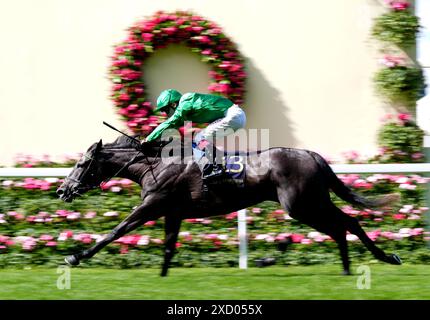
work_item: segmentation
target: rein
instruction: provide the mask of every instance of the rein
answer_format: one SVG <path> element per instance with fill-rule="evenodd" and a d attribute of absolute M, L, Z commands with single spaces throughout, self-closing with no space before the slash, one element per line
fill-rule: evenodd
<path fill-rule="evenodd" d="M 121 173 L 121 172 L 132 164 L 133 164 L 141 153 L 144 157 L 146 161 L 147 166 L 148 166 L 140 176 L 139 181 L 145 176 L 148 171 L 152 171 L 151 172 L 155 181 L 157 182 L 156 178 L 154 174 L 153 169 L 157 167 L 158 166 L 160 162 L 155 166 L 154 167 L 154 163 L 158 160 L 161 148 L 161 146 L 158 150 L 154 159 L 151 163 L 146 154 L 141 151 L 139 151 L 126 163 L 115 173 L 101 182 L 101 186 L 106 183 L 114 177 Z"/>
<path fill-rule="evenodd" d="M 137 158 L 141 152 L 142 151 L 138 151 L 138 152 L 115 173 L 109 177 L 105 179 L 100 183 L 100 187 L 101 187 L 114 177 L 116 176 L 133 163 Z"/>
<path fill-rule="evenodd" d="M 145 157 L 147 164 L 149 167 L 145 169 L 141 176 L 139 178 L 140 181 L 148 171 L 151 170 L 151 172 L 155 181 L 156 181 L 156 178 L 153 172 L 153 165 L 158 158 L 161 148 L 161 146 L 160 146 L 155 158 L 153 162 L 149 164 L 149 160 L 146 154 L 141 151 L 142 150 L 138 149 L 138 153 L 128 162 L 117 172 L 112 176 L 102 182 L 101 185 L 108 182 L 112 178 L 117 175 L 123 170 L 133 163 L 137 157 L 141 152 L 144 157 Z M 113 130 L 118 132 L 135 142 L 140 146 L 141 146 L 141 142 L 137 139 L 133 137 L 132 137 L 104 121 L 103 120 L 103 124 L 107 126 Z"/>

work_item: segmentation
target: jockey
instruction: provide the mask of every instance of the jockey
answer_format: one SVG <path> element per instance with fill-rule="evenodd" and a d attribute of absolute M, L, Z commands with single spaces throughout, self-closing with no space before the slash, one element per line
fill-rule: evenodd
<path fill-rule="evenodd" d="M 151 141 L 160 137 L 163 131 L 169 128 L 178 128 L 183 125 L 184 121 L 191 121 L 195 123 L 210 123 L 206 128 L 196 135 L 195 140 L 197 147 L 201 150 L 205 149 L 210 142 L 219 137 L 225 136 L 227 129 L 237 130 L 245 127 L 246 119 L 244 111 L 237 105 L 228 99 L 221 96 L 198 93 L 187 93 L 183 95 L 176 90 L 173 89 L 163 90 L 157 100 L 157 106 L 155 111 L 165 111 L 170 118 L 161 124 L 147 137 L 145 141 Z M 207 157 L 210 161 L 213 157 L 213 163 L 210 163 L 208 168 L 204 170 L 203 179 L 206 179 L 222 175 L 224 171 L 222 163 L 217 163 L 216 155 L 214 158 L 212 148 L 207 148 Z"/>

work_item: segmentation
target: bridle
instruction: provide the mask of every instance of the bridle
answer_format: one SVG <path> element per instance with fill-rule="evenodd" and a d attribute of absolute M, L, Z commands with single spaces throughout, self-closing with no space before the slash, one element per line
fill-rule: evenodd
<path fill-rule="evenodd" d="M 84 157 L 90 160 L 89 164 L 82 172 L 77 179 L 66 177 L 65 181 L 69 180 L 77 184 L 77 190 L 81 189 L 88 190 L 95 188 L 99 186 L 101 187 L 114 177 L 120 174 L 124 170 L 134 163 L 141 153 L 143 155 L 146 161 L 148 166 L 140 176 L 139 181 L 145 176 L 148 171 L 151 171 L 154 179 L 156 182 L 156 178 L 153 171 L 158 165 L 160 162 L 155 166 L 154 165 L 157 161 L 159 157 L 160 153 L 162 147 L 160 146 L 153 161 L 151 163 L 150 161 L 145 153 L 142 152 L 142 150 L 137 150 L 137 153 L 117 171 L 113 174 L 102 180 L 102 182 L 95 184 L 84 183 L 81 181 L 83 177 L 85 177 L 87 173 L 90 169 L 92 165 L 95 160 L 94 157 L 90 157 L 85 154 Z M 95 173 L 90 173 L 90 176 L 93 177 Z M 78 193 L 77 191 L 73 193 Z"/>
<path fill-rule="evenodd" d="M 154 164 L 158 159 L 162 146 L 160 145 L 154 160 L 153 160 L 151 164 L 146 154 L 142 151 L 140 141 L 135 138 L 128 135 L 109 124 L 104 121 L 103 120 L 103 124 L 127 137 L 132 141 L 134 141 L 138 143 L 140 147 L 136 148 L 137 152 L 131 159 L 127 162 L 115 173 L 107 178 L 103 180 L 97 184 L 101 187 L 111 179 L 119 174 L 125 169 L 131 165 L 138 157 L 142 153 L 146 161 L 148 166 L 140 176 L 138 181 L 141 181 L 148 171 L 151 171 L 155 182 L 157 183 L 153 170 L 160 162 L 154 168 Z M 79 190 L 79 187 L 82 186 L 86 189 L 90 190 L 98 186 L 96 185 L 84 184 L 81 180 L 85 175 L 91 167 L 92 163 L 96 160 L 92 157 L 85 155 L 83 156 L 90 160 L 88 167 L 80 174 L 79 179 L 77 179 L 66 177 L 65 181 L 69 180 L 77 184 L 77 190 Z M 94 176 L 94 173 L 91 173 L 91 176 Z"/>
<path fill-rule="evenodd" d="M 90 169 L 92 165 L 95 160 L 93 157 L 90 157 L 86 154 L 82 156 L 90 160 L 90 161 L 89 165 L 85 168 L 79 176 L 78 179 L 76 179 L 68 177 L 65 178 L 65 181 L 69 180 L 75 183 L 77 183 L 77 189 L 79 190 L 80 187 L 84 189 L 88 189 L 89 190 L 95 187 L 95 185 L 91 185 L 87 183 L 85 185 L 81 180 L 87 173 Z M 94 176 L 94 173 L 91 173 L 90 176 Z"/>

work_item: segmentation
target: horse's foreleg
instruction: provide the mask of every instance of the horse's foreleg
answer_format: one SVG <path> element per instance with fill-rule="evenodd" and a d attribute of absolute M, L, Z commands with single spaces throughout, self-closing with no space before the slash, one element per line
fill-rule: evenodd
<path fill-rule="evenodd" d="M 165 247 L 164 262 L 162 267 L 161 276 L 167 276 L 168 271 L 171 260 L 175 254 L 176 244 L 181 223 L 181 219 L 176 217 L 172 217 L 166 216 L 165 221 Z"/>
<path fill-rule="evenodd" d="M 133 230 L 139 226 L 150 220 L 158 218 L 159 217 L 155 215 L 153 210 L 149 210 L 149 206 L 147 201 L 146 201 L 132 211 L 133 212 L 126 218 L 105 237 L 90 248 L 83 251 L 77 254 L 72 255 L 65 258 L 66 263 L 73 265 L 78 265 L 82 259 L 88 259 L 93 256 L 103 248 L 113 241 L 119 238 L 125 234 Z"/>

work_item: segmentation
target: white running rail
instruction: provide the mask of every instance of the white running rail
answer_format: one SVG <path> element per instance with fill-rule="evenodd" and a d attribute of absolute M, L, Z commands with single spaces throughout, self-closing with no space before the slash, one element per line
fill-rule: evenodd
<path fill-rule="evenodd" d="M 331 165 L 334 172 L 339 174 L 356 173 L 418 173 L 416 174 L 430 173 L 430 163 L 408 163 L 404 164 L 335 164 Z M 60 177 L 67 176 L 73 168 L 0 168 L 0 177 Z"/>

